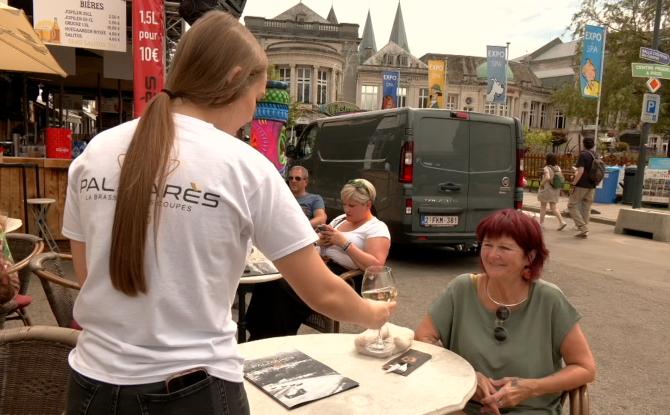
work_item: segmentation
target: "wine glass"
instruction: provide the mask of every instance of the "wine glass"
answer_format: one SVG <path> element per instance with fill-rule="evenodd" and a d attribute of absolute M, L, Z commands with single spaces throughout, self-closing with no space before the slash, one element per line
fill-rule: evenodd
<path fill-rule="evenodd" d="M 390 267 L 384 266 L 369 266 L 365 271 L 362 282 L 361 294 L 364 298 L 376 301 L 383 301 L 387 302 L 395 300 L 398 294 L 394 278 Z M 374 353 L 386 353 L 392 350 L 395 346 L 391 338 L 386 343 L 382 337 L 382 328 L 380 328 L 376 340 L 366 346 L 367 350 Z"/>

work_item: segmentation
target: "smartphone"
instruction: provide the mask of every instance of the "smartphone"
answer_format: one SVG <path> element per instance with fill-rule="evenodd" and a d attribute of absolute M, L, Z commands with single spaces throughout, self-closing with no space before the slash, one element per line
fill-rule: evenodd
<path fill-rule="evenodd" d="M 319 233 L 321 232 L 329 229 L 327 225 L 323 224 L 316 226 L 316 232 Z"/>
<path fill-rule="evenodd" d="M 205 368 L 194 368 L 181 372 L 177 373 L 171 376 L 165 381 L 167 392 L 169 393 L 181 390 L 187 387 L 206 379 L 209 375 Z"/>

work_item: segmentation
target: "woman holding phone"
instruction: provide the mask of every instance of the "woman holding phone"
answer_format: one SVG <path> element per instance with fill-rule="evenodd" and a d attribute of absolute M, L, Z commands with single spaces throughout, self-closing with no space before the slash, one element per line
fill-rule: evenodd
<path fill-rule="evenodd" d="M 357 269 L 364 270 L 368 267 L 385 264 L 391 245 L 390 234 L 386 224 L 374 216 L 372 212 L 374 201 L 376 197 L 376 189 L 367 179 L 352 179 L 344 185 L 341 191 L 341 197 L 344 213 L 333 220 L 327 225 L 321 225 L 315 229 L 319 236 L 317 249 L 326 265 L 336 274 L 341 274 L 347 271 Z M 273 282 L 256 286 L 247 312 L 247 324 L 251 340 L 296 334 L 300 326 L 313 311 L 284 280 Z M 362 276 L 354 278 L 356 293 L 360 293 Z"/>

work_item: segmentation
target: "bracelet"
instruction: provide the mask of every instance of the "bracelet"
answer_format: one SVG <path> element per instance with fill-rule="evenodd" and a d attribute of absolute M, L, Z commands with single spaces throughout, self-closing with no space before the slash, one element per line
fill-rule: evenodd
<path fill-rule="evenodd" d="M 351 245 L 353 243 L 349 240 L 342 246 L 342 249 L 345 253 Z"/>

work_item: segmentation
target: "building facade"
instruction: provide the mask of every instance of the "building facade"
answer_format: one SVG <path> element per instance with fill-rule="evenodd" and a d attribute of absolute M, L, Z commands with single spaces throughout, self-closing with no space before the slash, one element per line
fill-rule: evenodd
<path fill-rule="evenodd" d="M 291 97 L 305 107 L 313 108 L 336 101 L 355 103 L 359 108 L 369 110 L 381 108 L 384 71 L 399 71 L 398 105 L 421 108 L 429 106 L 428 75 L 427 60 L 432 59 L 447 60 L 447 80 L 446 109 L 473 111 L 520 118 L 526 128 L 547 129 L 562 129 L 566 127 L 566 120 L 562 113 L 551 105 L 551 91 L 532 70 L 533 65 L 541 65 L 537 58 L 547 54 L 547 48 L 529 59 L 509 62 L 508 69 L 507 105 L 498 105 L 486 103 L 487 81 L 486 58 L 460 55 L 428 54 L 418 58 L 411 54 L 399 3 L 389 39 L 381 49 L 377 50 L 370 13 L 368 12 L 362 38 L 358 38 L 358 25 L 338 22 L 332 6 L 327 18 L 322 17 L 301 2 L 272 19 L 246 16 L 245 24 L 265 49 L 271 64 L 277 67 L 279 78 L 290 84 Z"/>

